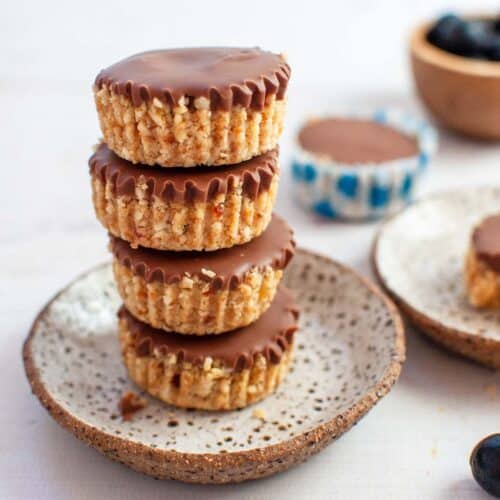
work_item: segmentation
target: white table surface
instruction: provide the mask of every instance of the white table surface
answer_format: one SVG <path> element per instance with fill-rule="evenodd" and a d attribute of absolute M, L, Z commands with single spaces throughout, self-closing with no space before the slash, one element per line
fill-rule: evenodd
<path fill-rule="evenodd" d="M 473 499 L 487 498 L 471 478 L 467 457 L 474 444 L 485 435 L 499 430 L 500 376 L 443 352 L 412 331 L 408 331 L 408 359 L 398 385 L 359 425 L 310 461 L 285 473 L 257 482 L 219 487 L 155 481 L 105 459 L 56 425 L 29 391 L 21 361 L 21 344 L 38 309 L 60 288 L 80 272 L 107 258 L 105 234 L 92 213 L 86 161 L 99 134 L 89 85 L 98 70 L 118 58 L 149 47 L 224 44 L 259 45 L 287 52 L 294 70 L 287 129 L 282 142 L 284 172 L 277 209 L 295 228 L 299 245 L 330 255 L 370 275 L 367 253 L 377 224 L 345 224 L 320 221 L 296 207 L 290 195 L 287 163 L 293 131 L 303 114 L 327 107 L 386 105 L 420 110 L 414 98 L 406 62 L 405 39 L 410 25 L 449 6 L 443 1 L 418 2 L 354 0 L 348 3 L 311 1 L 288 5 L 259 0 L 243 3 L 225 1 L 157 2 L 142 1 L 88 2 L 9 2 L 0 15 L 0 142 L 1 158 L 0 243 L 0 378 L 3 390 L 0 417 L 0 499 L 136 499 L 226 498 Z M 441 148 L 421 193 L 457 186 L 500 183 L 500 146 L 469 142 L 441 132 Z M 461 7 L 497 9 L 497 2 L 455 1 Z"/>

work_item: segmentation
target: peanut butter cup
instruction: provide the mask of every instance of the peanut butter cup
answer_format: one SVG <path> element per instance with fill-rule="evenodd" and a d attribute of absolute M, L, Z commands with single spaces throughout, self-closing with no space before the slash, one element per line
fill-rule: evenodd
<path fill-rule="evenodd" d="M 106 142 L 117 154 L 134 163 L 155 164 L 165 167 L 226 164 L 240 162 L 274 148 L 281 133 L 285 108 L 285 96 L 291 70 L 282 56 L 256 48 L 213 47 L 209 48 L 184 48 L 149 51 L 131 56 L 101 71 L 95 81 L 95 98 L 102 131 Z"/>
<path fill-rule="evenodd" d="M 297 312 L 287 291 L 278 292 L 283 272 L 296 250 L 292 232 L 286 222 L 272 214 L 279 182 L 278 141 L 282 131 L 290 69 L 283 56 L 256 48 L 211 47 L 156 50 L 133 55 L 101 71 L 94 81 L 94 96 L 103 139 L 89 160 L 93 202 L 97 217 L 109 234 L 115 280 L 124 304 L 118 320 L 124 361 L 131 378 L 145 390 L 167 402 L 191 408 L 226 409 L 243 407 L 273 392 L 289 365 Z"/>
<path fill-rule="evenodd" d="M 474 229 L 472 239 L 473 248 L 478 258 L 494 271 L 500 274 L 500 213 L 486 218 Z"/>
<path fill-rule="evenodd" d="M 116 155 L 103 142 L 89 161 L 93 192 L 93 199 L 97 217 L 110 233 L 133 244 L 163 250 L 213 250 L 243 243 L 261 234 L 267 226 L 271 217 L 279 180 L 278 152 L 277 148 L 239 164 L 215 167 L 208 169 L 201 167 L 190 169 L 177 168 L 163 169 L 141 165 L 136 166 Z"/>
<path fill-rule="evenodd" d="M 465 275 L 468 294 L 471 304 L 478 307 L 483 307 L 500 308 L 500 214 L 495 214 L 484 219 L 474 228 L 471 238 L 470 246 L 466 261 Z"/>
<path fill-rule="evenodd" d="M 367 120 L 344 118 L 326 118 L 311 121 L 303 127 L 299 133 L 298 140 L 301 147 L 310 153 L 342 163 L 356 165 L 381 163 L 419 155 L 418 144 L 414 137 L 409 136 L 391 127 L 377 123 L 372 120 Z"/>
<path fill-rule="evenodd" d="M 137 320 L 123 307 L 119 313 L 120 338 L 124 361 L 132 380 L 149 393 L 176 406 L 214 410 L 239 408 L 250 404 L 273 392 L 287 371 L 291 356 L 294 334 L 297 328 L 298 312 L 291 293 L 282 286 L 269 309 L 253 324 L 221 336 L 190 337 L 155 329 Z"/>
<path fill-rule="evenodd" d="M 274 215 L 268 229 L 259 237 L 244 245 L 212 252 L 179 252 L 159 251 L 140 247 L 134 250 L 127 242 L 111 236 L 110 247 L 114 257 L 113 267 L 119 292 L 128 310 L 143 322 L 164 330 L 193 335 L 218 334 L 244 326 L 256 320 L 268 308 L 274 297 L 284 269 L 288 264 L 294 253 L 295 244 L 292 231 L 284 220 Z"/>

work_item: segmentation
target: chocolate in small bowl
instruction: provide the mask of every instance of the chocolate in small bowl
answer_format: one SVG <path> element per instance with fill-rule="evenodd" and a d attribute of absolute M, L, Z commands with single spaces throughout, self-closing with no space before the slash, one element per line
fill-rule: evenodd
<path fill-rule="evenodd" d="M 370 219 L 387 215 L 404 207 L 413 197 L 416 183 L 436 149 L 437 140 L 435 131 L 424 122 L 408 114 L 390 110 L 378 110 L 371 114 L 332 115 L 307 120 L 298 132 L 292 166 L 297 196 L 301 204 L 320 215 L 332 218 L 355 219 Z"/>

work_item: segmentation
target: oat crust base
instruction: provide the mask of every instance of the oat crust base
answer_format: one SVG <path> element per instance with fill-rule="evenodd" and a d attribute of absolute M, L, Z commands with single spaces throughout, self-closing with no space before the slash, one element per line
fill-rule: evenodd
<path fill-rule="evenodd" d="M 241 162 L 275 148 L 282 131 L 286 105 L 286 100 L 277 100 L 275 95 L 268 95 L 263 110 L 257 110 L 236 106 L 228 111 L 211 111 L 208 99 L 201 97 L 190 103 L 188 98 L 181 98 L 174 108 L 155 98 L 136 107 L 128 96 L 116 94 L 106 85 L 99 89 L 94 88 L 95 101 L 102 133 L 107 144 L 117 155 L 131 162 L 167 167 L 232 164 Z"/>
<path fill-rule="evenodd" d="M 92 177 L 92 197 L 97 218 L 110 233 L 130 243 L 132 247 L 140 246 L 162 250 L 188 251 L 215 250 L 245 243 L 260 235 L 267 227 L 270 221 L 278 188 L 279 177 L 276 173 L 268 190 L 261 192 L 255 200 L 242 195 L 242 185 L 237 186 L 226 194 L 220 194 L 214 199 L 207 202 L 196 202 L 191 204 L 176 202 L 167 202 L 160 198 L 149 194 L 146 183 L 137 185 L 135 196 L 118 196 L 114 193 L 112 183 L 103 181 L 96 176 Z"/>
<path fill-rule="evenodd" d="M 218 334 L 248 325 L 258 319 L 269 307 L 274 297 L 283 272 L 268 265 L 264 269 L 254 268 L 244 274 L 239 284 L 234 289 L 227 287 L 216 291 L 211 288 L 210 282 L 199 277 L 184 277 L 177 283 L 167 284 L 160 282 L 148 282 L 114 259 L 113 270 L 119 293 L 130 313 L 141 321 L 157 328 L 178 333 L 195 335 Z"/>
<path fill-rule="evenodd" d="M 500 274 L 494 271 L 478 258 L 476 253 L 473 248 L 469 248 L 465 263 L 465 280 L 469 301 L 472 306 L 480 308 L 500 308 Z"/>
<path fill-rule="evenodd" d="M 274 392 L 287 373 L 291 360 L 293 347 L 288 348 L 278 363 L 271 363 L 262 355 L 257 355 L 251 367 L 238 371 L 226 366 L 219 360 L 208 357 L 204 359 L 202 364 L 186 362 L 178 359 L 175 354 L 163 354 L 156 352 L 146 356 L 137 356 L 134 339 L 125 319 L 119 319 L 119 335 L 123 360 L 130 378 L 143 390 L 169 404 L 184 408 L 193 408 L 207 410 L 231 410 L 245 407 L 258 401 Z"/>

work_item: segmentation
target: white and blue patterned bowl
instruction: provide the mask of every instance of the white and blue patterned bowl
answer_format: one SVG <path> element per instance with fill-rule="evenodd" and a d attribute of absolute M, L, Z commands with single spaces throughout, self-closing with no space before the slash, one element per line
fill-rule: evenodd
<path fill-rule="evenodd" d="M 330 159 L 322 158 L 301 148 L 300 144 L 296 141 L 292 159 L 292 174 L 297 198 L 302 205 L 320 215 L 331 218 L 352 219 L 370 219 L 382 217 L 396 212 L 412 201 L 416 185 L 429 163 L 437 148 L 437 132 L 424 121 L 409 114 L 394 110 L 379 109 L 372 113 L 348 113 L 349 118 L 370 119 L 377 123 L 386 125 L 416 138 L 420 154 L 413 157 L 373 164 L 365 163 L 356 165 L 340 163 Z"/>

